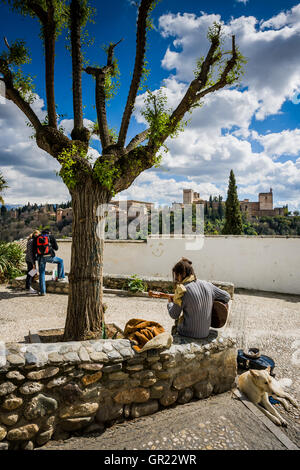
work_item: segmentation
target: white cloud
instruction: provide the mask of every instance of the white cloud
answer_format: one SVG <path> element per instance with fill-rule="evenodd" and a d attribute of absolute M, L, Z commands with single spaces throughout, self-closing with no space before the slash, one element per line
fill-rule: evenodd
<path fill-rule="evenodd" d="M 243 16 L 231 19 L 223 28 L 226 40 L 224 45 L 225 49 L 230 49 L 231 34 L 236 34 L 236 42 L 244 56 L 248 59 L 243 85 L 248 87 L 254 98 L 261 103 L 255 116 L 259 119 L 264 119 L 267 115 L 277 113 L 286 99 L 292 99 L 296 91 L 300 91 L 300 65 L 299 58 L 300 38 L 299 34 L 300 28 L 300 4 L 282 15 L 279 20 L 275 17 L 259 25 L 258 20 L 252 16 Z M 205 39 L 208 28 L 215 21 L 222 22 L 221 16 L 213 14 L 209 15 L 204 13 L 198 17 L 194 14 L 175 14 L 168 13 L 159 19 L 160 30 L 163 37 L 175 37 L 172 48 L 169 46 L 162 61 L 162 66 L 167 70 L 176 71 L 175 76 L 178 81 L 190 82 L 193 78 L 193 73 L 197 59 L 206 54 L 210 43 Z M 266 29 L 271 27 L 276 22 L 277 29 Z"/>
<path fill-rule="evenodd" d="M 273 156 L 275 157 L 287 155 L 294 156 L 298 156 L 300 153 L 300 129 L 295 129 L 291 131 L 289 130 L 283 130 L 282 132 L 274 133 L 269 133 L 266 135 L 259 135 L 254 132 L 253 137 L 263 146 L 265 151 L 269 156 Z"/>
<path fill-rule="evenodd" d="M 49 202 L 57 203 L 71 199 L 68 190 L 57 173 L 60 168 L 59 163 L 52 157 L 42 150 L 36 145 L 35 140 L 29 138 L 33 133 L 33 129 L 27 125 L 23 114 L 11 101 L 7 100 L 0 104 L 0 131 L 1 135 L 0 158 L 1 171 L 7 181 L 9 187 L 4 194 L 4 199 L 6 204 L 24 204 L 28 202 L 44 203 Z M 38 95 L 32 107 L 40 119 L 44 119 L 46 114 L 44 107 L 44 102 Z M 94 149 L 90 148 L 90 155 L 95 159 L 100 154 Z M 68 130 L 71 124 L 67 119 L 64 123 Z M 86 125 L 92 122 L 87 120 Z"/>

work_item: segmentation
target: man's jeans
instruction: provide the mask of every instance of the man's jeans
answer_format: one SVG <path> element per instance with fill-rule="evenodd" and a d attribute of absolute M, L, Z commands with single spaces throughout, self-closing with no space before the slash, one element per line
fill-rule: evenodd
<path fill-rule="evenodd" d="M 54 257 L 48 256 L 43 256 L 38 259 L 39 269 L 39 279 L 40 293 L 45 293 L 46 291 L 45 276 L 46 263 L 53 263 L 58 265 L 58 278 L 63 278 L 65 277 L 64 268 L 64 264 L 62 259 L 55 256 Z"/>

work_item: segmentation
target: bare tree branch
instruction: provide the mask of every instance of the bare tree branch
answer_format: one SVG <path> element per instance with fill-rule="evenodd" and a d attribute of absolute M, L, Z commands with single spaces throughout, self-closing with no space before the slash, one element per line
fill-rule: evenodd
<path fill-rule="evenodd" d="M 52 0 L 46 0 L 47 10 L 40 6 L 36 1 L 27 1 L 27 5 L 38 18 L 42 25 L 42 31 L 44 39 L 45 51 L 45 73 L 46 91 L 47 107 L 49 126 L 57 129 L 57 118 L 55 102 L 54 79 L 55 48 L 56 24 L 54 17 L 54 6 Z"/>
<path fill-rule="evenodd" d="M 141 0 L 138 17 L 137 26 L 136 49 L 136 53 L 134 70 L 130 88 L 126 105 L 123 115 L 119 134 L 118 145 L 124 148 L 125 141 L 135 101 L 143 72 L 145 56 L 146 37 L 147 19 L 153 0 Z"/>
<path fill-rule="evenodd" d="M 97 118 L 99 129 L 99 134 L 103 151 L 112 144 L 107 120 L 106 103 L 105 81 L 106 75 L 112 70 L 113 66 L 113 58 L 114 48 L 124 39 L 122 39 L 114 44 L 110 44 L 107 53 L 107 65 L 101 68 L 99 67 L 87 67 L 83 70 L 94 77 L 96 81 L 95 92 L 95 97 L 97 114 Z"/>
<path fill-rule="evenodd" d="M 123 37 L 122 39 L 118 41 L 118 42 L 114 44 L 110 44 L 109 49 L 108 47 L 107 58 L 107 65 L 108 67 L 112 65 L 113 63 L 113 58 L 114 48 L 124 40 Z"/>
<path fill-rule="evenodd" d="M 103 69 L 94 67 L 86 67 L 85 72 L 95 77 L 96 82 L 95 89 L 95 96 L 99 134 L 103 150 L 109 146 L 111 142 L 110 141 L 109 130 L 107 120 L 106 107 L 105 84 L 105 72 L 106 71 L 102 70 L 107 68 L 105 66 Z"/>
<path fill-rule="evenodd" d="M 235 67 L 237 60 L 237 55 L 235 47 L 235 37 L 232 38 L 232 57 L 228 60 L 220 78 L 216 84 L 208 88 L 201 91 L 206 84 L 209 72 L 214 63 L 220 58 L 214 54 L 216 52 L 219 45 L 219 36 L 213 40 L 209 51 L 204 62 L 203 63 L 199 75 L 191 83 L 185 95 L 170 117 L 168 126 L 166 131 L 156 143 L 152 141 L 150 135 L 149 144 L 156 148 L 156 149 L 162 145 L 169 135 L 175 131 L 176 127 L 182 119 L 187 111 L 188 111 L 204 96 L 226 86 L 229 73 Z"/>
<path fill-rule="evenodd" d="M 135 136 L 130 142 L 126 148 L 126 153 L 128 153 L 134 149 L 149 137 L 150 129 L 148 128 Z"/>
<path fill-rule="evenodd" d="M 36 131 L 42 128 L 42 125 L 39 119 L 31 107 L 29 103 L 27 103 L 18 90 L 14 87 L 13 82 L 13 76 L 9 68 L 7 63 L 4 59 L 0 59 L 0 73 L 2 73 L 3 77 L 1 80 L 5 83 L 6 98 L 14 102 L 18 107 L 26 116 L 34 127 Z"/>
<path fill-rule="evenodd" d="M 71 25 L 70 23 L 71 35 L 72 61 L 72 76 L 73 82 L 72 84 L 73 94 L 74 127 L 71 133 L 72 140 L 77 139 L 85 141 L 89 140 L 89 133 L 87 129 L 84 129 L 83 122 L 82 93 L 82 64 L 81 41 L 81 23 L 80 19 L 81 12 L 79 0 L 72 0 L 70 7 Z"/>

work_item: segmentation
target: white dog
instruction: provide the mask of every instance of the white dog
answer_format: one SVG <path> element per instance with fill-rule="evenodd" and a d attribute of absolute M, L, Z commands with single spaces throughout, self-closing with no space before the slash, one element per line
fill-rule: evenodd
<path fill-rule="evenodd" d="M 298 408 L 298 406 L 294 399 L 287 393 L 283 389 L 281 383 L 270 376 L 270 366 L 266 370 L 250 370 L 242 374 L 238 378 L 238 389 L 242 392 L 267 416 L 277 425 L 287 426 L 287 423 L 281 416 L 275 408 L 269 401 L 269 395 L 279 401 L 287 411 L 289 408 L 288 404 L 285 399 L 289 400 L 294 406 Z"/>

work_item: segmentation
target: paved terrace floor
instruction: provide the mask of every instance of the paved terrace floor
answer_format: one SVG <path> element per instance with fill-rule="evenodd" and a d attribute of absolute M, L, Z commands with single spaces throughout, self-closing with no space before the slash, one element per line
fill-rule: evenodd
<path fill-rule="evenodd" d="M 231 392 L 167 409 L 154 415 L 113 426 L 100 435 L 95 435 L 88 437 L 74 437 L 62 443 L 50 442 L 44 449 L 203 449 L 285 449 L 281 441 L 248 409 L 237 398 L 232 398 Z M 289 391 L 300 404 L 299 370 L 300 358 L 300 296 L 295 296 L 263 292 L 240 290 L 235 293 L 230 318 L 226 327 L 227 333 L 237 338 L 238 348 L 259 347 L 262 353 L 271 356 L 275 361 L 276 379 L 287 378 L 292 382 Z M 16 291 L 2 285 L 0 289 L 0 309 L 1 341 L 23 341 L 29 330 L 64 327 L 67 302 L 67 295 L 49 294 L 44 297 L 31 296 L 20 290 Z M 122 327 L 131 318 L 141 318 L 159 322 L 169 331 L 173 323 L 167 313 L 165 300 L 131 297 L 119 297 L 115 295 L 104 295 L 107 304 L 106 321 L 115 323 Z M 300 447 L 300 438 L 299 409 L 292 408 L 288 414 L 280 405 L 279 410 L 288 423 L 288 429 L 279 428 L 291 441 Z"/>

